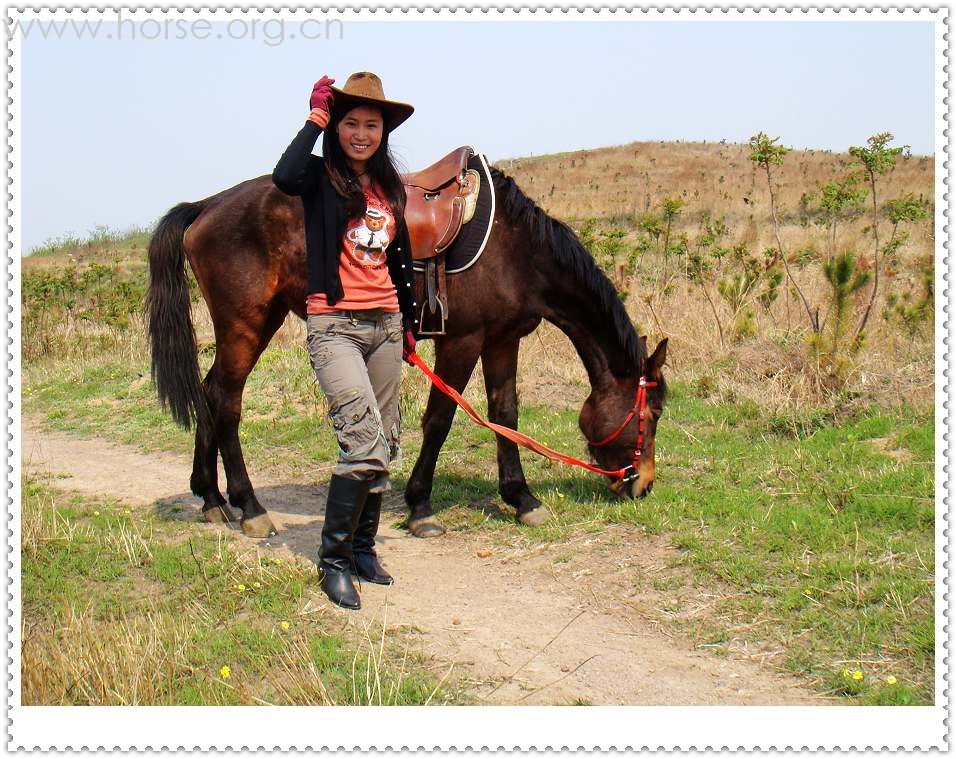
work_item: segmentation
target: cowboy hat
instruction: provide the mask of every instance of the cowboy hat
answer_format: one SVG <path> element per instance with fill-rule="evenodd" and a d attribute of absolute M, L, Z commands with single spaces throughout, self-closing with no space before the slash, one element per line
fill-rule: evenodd
<path fill-rule="evenodd" d="M 381 80 L 376 74 L 369 72 L 358 72 L 351 75 L 343 88 L 330 87 L 334 94 L 333 108 L 343 114 L 352 109 L 364 105 L 370 105 L 378 107 L 382 110 L 387 132 L 393 130 L 413 114 L 414 107 L 409 104 L 385 99 Z"/>

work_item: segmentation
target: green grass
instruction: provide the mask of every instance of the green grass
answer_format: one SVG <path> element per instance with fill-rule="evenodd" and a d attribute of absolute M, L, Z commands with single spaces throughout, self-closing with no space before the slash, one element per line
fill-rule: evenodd
<path fill-rule="evenodd" d="M 75 257 L 94 256 L 100 257 L 128 255 L 133 252 L 143 252 L 147 247 L 153 230 L 142 227 L 131 227 L 124 231 L 112 229 L 107 226 L 98 226 L 82 238 L 70 233 L 49 239 L 29 251 L 29 258 L 53 258 L 71 255 Z"/>
<path fill-rule="evenodd" d="M 716 654 L 730 650 L 734 641 L 771 646 L 776 665 L 802 675 L 817 689 L 864 703 L 929 703 L 934 697 L 934 423 L 931 409 L 853 405 L 768 413 L 752 402 L 717 402 L 706 389 L 675 379 L 671 395 L 658 431 L 657 481 L 652 497 L 638 501 L 615 501 L 601 478 L 526 453 L 522 458 L 531 488 L 556 517 L 538 528 L 518 527 L 498 495 L 494 435 L 458 416 L 441 454 L 432 503 L 451 529 L 482 532 L 501 545 L 561 543 L 622 523 L 662 537 L 675 550 L 659 576 L 634 578 L 634 584 L 660 594 L 667 621 Z M 170 451 L 188 460 L 192 454 L 192 435 L 175 427 L 159 407 L 149 378 L 148 353 L 140 331 L 111 320 L 126 309 L 144 273 L 141 261 L 116 261 L 116 273 L 133 283 L 114 302 L 100 297 L 110 278 L 102 269 L 50 272 L 31 280 L 25 318 L 36 320 L 24 373 L 23 407 L 54 428 L 110 438 L 150 451 Z M 247 382 L 240 435 L 253 483 L 266 474 L 301 480 L 325 480 L 338 450 L 325 416 L 326 404 L 311 372 L 304 346 L 278 342 L 270 346 Z M 524 400 L 521 409 L 521 430 L 556 448 L 579 456 L 585 453 L 575 414 Z M 427 380 L 407 366 L 402 389 L 404 468 L 392 478 L 400 491 L 422 440 L 417 426 L 427 397 Z M 697 593 L 717 598 L 706 615 L 685 616 L 688 596 Z M 161 550 L 153 574 L 189 566 L 179 554 L 165 559 Z M 261 612 L 275 612 L 280 601 L 264 593 L 254 596 Z M 844 667 L 864 672 L 849 693 L 841 673 Z M 108 574 L 118 570 L 105 559 L 87 570 Z M 65 311 L 64 294 L 76 282 L 73 306 Z M 432 344 L 424 341 L 420 352 L 431 364 Z M 208 367 L 212 351 L 203 349 L 199 362 Z M 77 329 L 61 329 L 66 312 Z M 114 593 L 122 595 L 122 578 L 115 578 Z M 480 412 L 486 405 L 470 395 Z"/>
<path fill-rule="evenodd" d="M 24 481 L 22 518 L 23 702 L 33 704 L 396 704 L 455 703 L 460 699 L 434 677 L 413 642 L 391 634 L 381 642 L 344 632 L 341 617 L 317 610 L 312 597 L 318 591 L 314 568 L 305 563 L 264 558 L 225 535 L 167 519 L 159 512 L 134 509 L 112 499 L 89 499 L 63 493 L 35 478 Z"/>
<path fill-rule="evenodd" d="M 498 498 L 493 435 L 458 417 L 443 451 L 432 503 L 451 529 L 486 531 L 501 543 L 557 542 L 616 523 L 635 524 L 650 533 L 663 533 L 678 551 L 666 577 L 651 578 L 658 590 L 678 596 L 686 578 L 697 589 L 722 591 L 709 622 L 690 624 L 685 631 L 706 643 L 718 628 L 723 639 L 769 640 L 788 651 L 785 666 L 808 677 L 825 692 L 834 692 L 827 675 L 842 668 L 838 661 L 882 661 L 875 671 L 905 680 L 918 702 L 932 700 L 934 544 L 933 419 L 929 412 L 865 409 L 828 426 L 794 418 L 789 425 L 746 406 L 713 405 L 676 384 L 658 433 L 658 477 L 652 497 L 637 501 L 614 500 L 601 479 L 531 455 L 523 456 L 529 483 L 556 518 L 537 528 L 520 528 L 513 524 L 513 511 Z M 250 470 L 306 477 L 335 459 L 335 444 L 303 352 L 297 347 L 273 347 L 250 378 L 241 435 Z M 25 404 L 58 428 L 115 438 L 151 450 L 164 449 L 191 456 L 192 440 L 159 411 L 148 382 L 136 382 L 145 368 L 102 364 L 71 367 L 25 389 Z M 562 450 L 582 454 L 576 414 L 523 405 L 521 429 Z M 418 431 L 405 430 L 406 457 L 412 462 Z M 405 397 L 406 419 L 420 410 L 420 397 Z M 407 394 L 420 392 L 418 377 L 407 381 Z M 403 474 L 394 483 L 403 488 Z"/>

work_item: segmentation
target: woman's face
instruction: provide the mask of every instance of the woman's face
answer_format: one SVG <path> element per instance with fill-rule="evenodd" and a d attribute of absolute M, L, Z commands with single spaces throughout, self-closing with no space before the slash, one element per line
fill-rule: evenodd
<path fill-rule="evenodd" d="M 381 144 L 384 125 L 381 111 L 377 108 L 369 106 L 362 106 L 351 109 L 338 124 L 337 131 L 340 145 L 343 151 L 351 161 L 362 163 L 368 160 L 375 152 Z"/>

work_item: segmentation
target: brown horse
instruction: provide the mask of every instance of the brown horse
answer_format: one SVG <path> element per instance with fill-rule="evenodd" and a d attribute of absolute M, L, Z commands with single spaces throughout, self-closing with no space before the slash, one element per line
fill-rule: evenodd
<path fill-rule="evenodd" d="M 235 520 L 217 483 L 217 454 L 222 454 L 229 504 L 240 511 L 244 533 L 257 537 L 274 534 L 272 523 L 255 494 L 244 463 L 238 435 L 243 389 L 249 373 L 290 311 L 304 320 L 307 279 L 302 202 L 277 190 L 268 175 L 246 181 L 203 200 L 177 204 L 161 219 L 149 245 L 150 281 L 147 304 L 153 375 L 159 398 L 180 425 L 196 429 L 191 491 L 204 500 L 203 511 L 208 521 Z M 666 357 L 666 338 L 649 357 L 644 338 L 639 338 L 612 284 L 567 225 L 549 216 L 521 191 L 512 178 L 492 167 L 493 188 L 496 209 L 492 232 L 481 258 L 467 270 L 447 277 L 449 312 L 445 336 L 436 337 L 436 373 L 461 392 L 481 357 L 491 421 L 516 429 L 518 420 L 516 381 L 519 341 L 546 319 L 562 330 L 571 340 L 587 370 L 592 390 L 579 415 L 579 425 L 592 456 L 603 469 L 616 470 L 632 463 L 639 425 L 635 417 L 610 445 L 592 445 L 610 435 L 630 413 L 641 375 L 657 383 L 648 393 L 645 434 L 636 478 L 611 482 L 614 493 L 638 498 L 650 492 L 654 478 L 654 435 L 667 391 L 661 371 Z M 405 489 L 411 533 L 424 538 L 444 532 L 429 503 L 437 459 L 456 412 L 452 401 L 432 387 L 422 422 L 423 444 Z M 550 516 L 526 483 L 516 444 L 498 436 L 499 492 L 524 524 L 538 524 Z M 203 381 L 200 377 L 184 262 L 188 260 L 213 320 L 216 342 L 215 360 Z M 418 302 L 424 302 L 423 284 L 418 274 Z"/>

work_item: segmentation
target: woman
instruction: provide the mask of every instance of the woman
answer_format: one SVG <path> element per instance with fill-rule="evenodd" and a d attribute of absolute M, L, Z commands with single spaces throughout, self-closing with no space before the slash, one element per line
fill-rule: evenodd
<path fill-rule="evenodd" d="M 388 466 L 399 454 L 401 361 L 414 351 L 416 326 L 411 249 L 404 221 L 405 191 L 388 149 L 388 134 L 412 114 L 413 106 L 385 99 L 380 77 L 367 71 L 351 75 L 343 89 L 332 87 L 334 80 L 324 76 L 313 87 L 308 120 L 278 161 L 272 176 L 275 185 L 287 195 L 302 196 L 308 265 L 307 344 L 313 369 L 329 403 L 329 412 L 340 448 L 337 466 L 331 478 L 320 551 L 321 587 L 333 603 L 351 609 L 360 609 L 360 600 L 350 573 L 370 582 L 389 585 L 394 581 L 377 560 L 374 545 L 384 491 L 390 489 Z M 322 158 L 311 154 L 318 135 L 324 130 Z"/>

